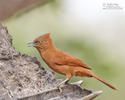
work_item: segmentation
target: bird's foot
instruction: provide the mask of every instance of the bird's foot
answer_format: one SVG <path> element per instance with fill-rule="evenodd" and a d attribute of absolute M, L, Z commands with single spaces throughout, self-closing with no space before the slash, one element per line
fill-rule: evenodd
<path fill-rule="evenodd" d="M 61 86 L 67 84 L 69 79 L 68 78 L 66 79 L 60 83 L 56 85 L 56 89 L 57 87 L 61 93 L 62 91 Z"/>
<path fill-rule="evenodd" d="M 57 90 L 58 89 L 60 93 L 62 93 L 62 89 L 61 86 L 57 86 Z"/>
<path fill-rule="evenodd" d="M 61 85 L 63 84 L 58 84 L 54 87 L 59 90 L 60 93 L 62 93 Z"/>
<path fill-rule="evenodd" d="M 65 85 L 69 85 L 71 84 L 67 81 L 63 84 Z"/>

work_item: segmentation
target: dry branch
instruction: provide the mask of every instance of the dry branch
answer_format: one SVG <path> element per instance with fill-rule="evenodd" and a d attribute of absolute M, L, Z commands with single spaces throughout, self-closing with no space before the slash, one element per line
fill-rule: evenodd
<path fill-rule="evenodd" d="M 8 33 L 8 29 L 1 24 L 0 25 L 0 100 L 24 100 L 91 100 L 97 96 L 98 95 L 102 93 L 102 91 L 98 91 L 94 92 L 90 90 L 82 89 L 79 85 L 83 82 L 81 81 L 73 84 L 62 86 L 62 88 L 63 92 L 61 94 L 58 89 L 52 87 L 55 87 L 57 83 L 58 83 L 62 80 L 57 79 L 54 74 L 54 73 L 50 71 L 46 71 L 41 65 L 39 61 L 38 61 L 36 57 L 32 57 L 25 54 L 22 54 L 15 49 L 12 45 L 12 38 Z"/>
<path fill-rule="evenodd" d="M 0 0 L 0 20 L 4 20 L 10 16 L 14 15 L 16 12 L 29 8 L 30 8 L 36 5 L 44 2 L 48 0 Z"/>

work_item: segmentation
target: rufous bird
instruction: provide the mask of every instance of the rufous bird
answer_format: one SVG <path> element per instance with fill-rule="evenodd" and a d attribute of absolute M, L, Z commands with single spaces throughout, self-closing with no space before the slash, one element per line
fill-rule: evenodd
<path fill-rule="evenodd" d="M 64 52 L 60 50 L 55 47 L 50 36 L 50 33 L 46 33 L 48 34 L 45 34 L 35 39 L 32 43 L 28 43 L 29 46 L 32 46 L 36 48 L 39 52 L 42 58 L 49 67 L 56 72 L 60 74 L 66 75 L 67 78 L 59 84 L 58 83 L 58 87 L 63 84 L 67 82 L 71 79 L 72 76 L 89 77 L 93 77 L 100 81 L 111 88 L 115 90 L 117 90 L 114 86 L 110 84 L 98 76 L 94 74 L 90 71 L 92 69 L 82 61 Z"/>

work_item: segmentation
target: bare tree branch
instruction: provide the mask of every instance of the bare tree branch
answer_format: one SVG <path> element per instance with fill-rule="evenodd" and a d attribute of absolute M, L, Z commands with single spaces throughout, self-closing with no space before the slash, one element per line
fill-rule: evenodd
<path fill-rule="evenodd" d="M 19 11 L 23 9 L 25 9 L 33 6 L 37 4 L 43 3 L 44 2 L 49 0 L 0 0 L 0 20 L 4 20 L 10 16 L 11 16 L 18 11 Z"/>

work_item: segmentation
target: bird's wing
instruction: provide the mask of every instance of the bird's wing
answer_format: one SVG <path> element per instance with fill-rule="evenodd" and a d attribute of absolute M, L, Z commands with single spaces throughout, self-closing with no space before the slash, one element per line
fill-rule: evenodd
<path fill-rule="evenodd" d="M 78 66 L 88 69 L 92 69 L 80 60 L 72 56 L 71 56 L 68 54 L 61 51 L 58 51 L 58 53 L 57 51 L 55 55 L 56 59 L 55 64 L 60 65 L 66 65 L 78 67 Z"/>

